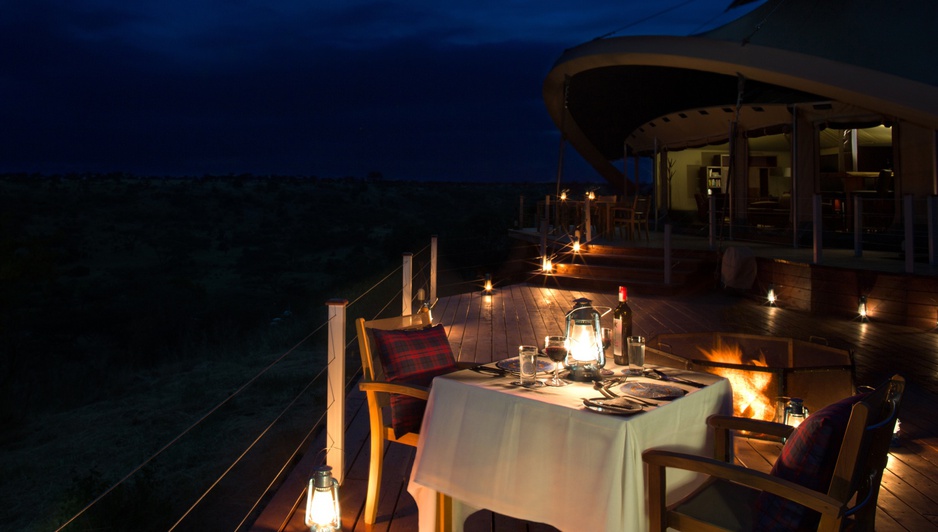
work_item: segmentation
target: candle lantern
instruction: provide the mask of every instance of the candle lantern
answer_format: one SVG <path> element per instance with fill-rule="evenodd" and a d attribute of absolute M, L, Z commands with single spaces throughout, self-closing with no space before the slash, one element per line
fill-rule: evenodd
<path fill-rule="evenodd" d="M 310 527 L 311 532 L 336 532 L 341 530 L 341 517 L 339 504 L 338 483 L 331 475 L 331 466 L 321 466 L 315 472 L 313 477 L 309 481 L 305 522 L 306 526 Z"/>
<path fill-rule="evenodd" d="M 791 397 L 784 409 L 784 424 L 789 425 L 793 427 L 797 427 L 805 420 L 809 413 L 807 408 L 805 407 L 801 398 Z"/>
<path fill-rule="evenodd" d="M 600 372 L 605 363 L 605 358 L 602 340 L 602 333 L 600 319 L 602 315 L 597 309 L 592 306 L 591 300 L 584 298 L 574 299 L 574 308 L 566 314 L 567 355 L 564 361 L 565 366 L 569 371 L 569 378 L 578 381 L 587 381 L 601 378 Z"/>
<path fill-rule="evenodd" d="M 858 314 L 861 320 L 865 321 L 868 317 L 868 311 L 867 296 L 863 295 L 859 296 L 858 310 Z"/>
<path fill-rule="evenodd" d="M 767 291 L 766 301 L 769 306 L 776 306 L 777 298 L 776 292 L 774 286 L 770 285 Z"/>

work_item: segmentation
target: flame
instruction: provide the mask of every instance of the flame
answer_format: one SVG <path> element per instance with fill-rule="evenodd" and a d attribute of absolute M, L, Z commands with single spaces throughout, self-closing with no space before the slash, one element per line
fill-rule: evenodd
<path fill-rule="evenodd" d="M 774 398 L 768 391 L 773 379 L 773 373 L 765 371 L 752 371 L 744 369 L 714 367 L 707 370 L 713 373 L 725 377 L 730 381 L 734 397 L 734 415 L 744 417 L 766 420 L 774 420 L 776 415 L 776 404 Z M 760 367 L 768 367 L 761 352 L 759 358 L 744 361 L 742 350 L 736 345 L 723 347 L 709 351 L 698 347 L 708 360 L 714 362 L 737 365 L 750 365 Z"/>

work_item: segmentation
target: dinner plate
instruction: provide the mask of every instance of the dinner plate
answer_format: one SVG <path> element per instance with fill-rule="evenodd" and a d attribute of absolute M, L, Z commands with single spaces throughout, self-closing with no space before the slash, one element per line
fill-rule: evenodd
<path fill-rule="evenodd" d="M 583 402 L 587 409 L 600 413 L 614 415 L 632 415 L 641 412 L 644 407 L 640 404 L 629 400 L 623 397 L 616 398 L 601 398 L 583 399 Z"/>
<path fill-rule="evenodd" d="M 495 363 L 497 367 L 512 373 L 519 373 L 520 367 L 518 356 L 513 358 L 504 359 Z M 537 366 L 537 373 L 543 373 L 552 372 L 554 368 L 554 364 L 552 361 L 538 357 L 536 358 Z"/>
<path fill-rule="evenodd" d="M 624 393 L 638 397 L 657 400 L 671 400 L 682 397 L 686 394 L 685 390 L 679 387 L 661 384 L 634 381 L 623 384 L 620 388 Z"/>

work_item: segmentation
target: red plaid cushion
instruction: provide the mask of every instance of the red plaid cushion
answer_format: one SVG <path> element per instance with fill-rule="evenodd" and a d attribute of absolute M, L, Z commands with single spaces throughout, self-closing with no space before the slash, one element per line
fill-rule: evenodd
<path fill-rule="evenodd" d="M 831 404 L 811 414 L 789 437 L 772 469 L 771 474 L 817 491 L 828 491 L 852 407 L 868 394 L 859 394 Z M 816 529 L 819 522 L 819 514 L 801 505 L 768 493 L 762 493 L 756 503 L 757 522 L 754 529 L 768 531 Z"/>
<path fill-rule="evenodd" d="M 419 330 L 373 330 L 372 332 L 386 377 L 389 382 L 398 382 L 428 387 L 434 377 L 458 369 L 443 326 L 439 325 Z M 403 395 L 391 394 L 391 420 L 395 435 L 399 437 L 409 432 L 418 432 L 426 405 L 425 401 Z"/>

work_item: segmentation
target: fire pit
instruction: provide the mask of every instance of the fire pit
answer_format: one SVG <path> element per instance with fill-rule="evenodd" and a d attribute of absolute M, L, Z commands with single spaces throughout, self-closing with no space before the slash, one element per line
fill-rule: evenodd
<path fill-rule="evenodd" d="M 734 415 L 766 420 L 782 421 L 785 404 L 790 397 L 802 398 L 809 413 L 855 393 L 853 356 L 851 352 L 814 342 L 770 336 L 717 332 L 713 333 L 663 334 L 648 341 L 646 347 L 647 362 L 716 374 L 730 379 L 734 396 Z"/>

